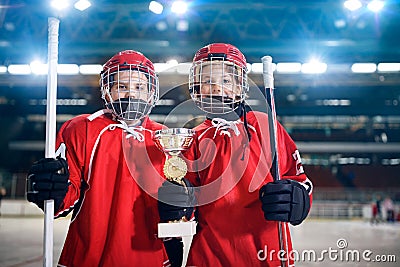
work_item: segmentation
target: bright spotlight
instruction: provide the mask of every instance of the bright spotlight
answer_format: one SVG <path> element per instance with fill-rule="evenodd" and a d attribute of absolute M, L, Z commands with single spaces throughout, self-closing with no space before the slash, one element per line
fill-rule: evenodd
<path fill-rule="evenodd" d="M 179 20 L 176 25 L 176 29 L 179 31 L 185 32 L 183 31 L 188 31 L 189 25 L 188 21 L 186 20 Z"/>
<path fill-rule="evenodd" d="M 48 65 L 46 64 L 41 63 L 43 62 L 37 61 L 36 60 L 30 63 L 31 72 L 34 74 L 39 75 L 44 75 L 48 73 Z"/>
<path fill-rule="evenodd" d="M 345 9 L 346 8 L 350 10 L 350 11 L 354 11 L 357 10 L 362 7 L 362 3 L 358 0 L 348 0 L 344 2 Z"/>
<path fill-rule="evenodd" d="M 171 66 L 175 66 L 179 64 L 178 60 L 174 59 L 170 59 L 165 62 Z"/>
<path fill-rule="evenodd" d="M 377 67 L 375 63 L 354 63 L 351 67 L 352 72 L 355 73 L 373 73 L 376 71 Z"/>
<path fill-rule="evenodd" d="M 288 62 L 284 63 L 277 63 L 276 67 L 276 71 L 280 73 L 295 73 L 300 72 L 302 67 L 301 63 L 295 62 Z"/>
<path fill-rule="evenodd" d="M 61 0 L 52 0 L 50 4 L 51 6 L 52 7 L 57 10 L 63 10 L 69 7 L 70 4 L 69 1 Z"/>
<path fill-rule="evenodd" d="M 17 75 L 27 75 L 31 74 L 31 69 L 30 65 L 24 64 L 16 64 L 14 65 L 9 65 L 8 67 L 8 71 L 10 74 Z"/>
<path fill-rule="evenodd" d="M 80 0 L 74 4 L 74 7 L 79 10 L 82 11 L 83 11 L 90 7 L 91 5 L 91 3 L 87 0 Z"/>
<path fill-rule="evenodd" d="M 303 73 L 314 74 L 325 73 L 327 69 L 327 64 L 316 61 L 310 61 L 312 62 L 302 64 L 301 71 Z"/>
<path fill-rule="evenodd" d="M 172 3 L 171 10 L 172 12 L 178 14 L 182 14 L 186 13 L 188 6 L 187 8 L 187 3 L 183 1 L 175 1 Z"/>
<path fill-rule="evenodd" d="M 152 1 L 149 3 L 149 7 L 148 7 L 150 11 L 156 14 L 161 14 L 163 11 L 163 5 L 160 3 L 156 1 Z"/>
<path fill-rule="evenodd" d="M 383 9 L 384 5 L 384 2 L 379 0 L 374 0 L 370 2 L 367 6 L 367 8 L 373 12 L 378 12 Z"/>

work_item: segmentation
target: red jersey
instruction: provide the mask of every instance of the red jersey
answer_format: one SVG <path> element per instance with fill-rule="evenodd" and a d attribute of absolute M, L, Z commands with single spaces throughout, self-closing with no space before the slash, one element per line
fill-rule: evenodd
<path fill-rule="evenodd" d="M 62 216 L 73 208 L 73 214 L 67 235 L 59 262 L 59 266 L 97 267 L 102 266 L 112 267 L 135 266 L 169 266 L 169 262 L 163 246 L 162 240 L 157 237 L 157 224 L 159 220 L 157 201 L 154 197 L 163 180 L 161 173 L 165 157 L 162 151 L 156 148 L 152 140 L 152 131 L 163 128 L 163 126 L 146 118 L 140 127 L 132 128 L 111 119 L 101 113 L 90 115 L 81 115 L 66 122 L 59 131 L 57 138 L 57 147 L 61 150 L 65 150 L 70 172 L 70 185 L 62 206 L 55 216 Z"/>
<path fill-rule="evenodd" d="M 278 222 L 265 220 L 259 197 L 259 189 L 265 184 L 274 180 L 270 172 L 273 156 L 271 150 L 268 128 L 268 119 L 266 113 L 256 112 L 247 112 L 248 127 L 251 137 L 250 142 L 247 136 L 243 121 L 219 123 L 224 121 L 218 119 L 207 120 L 195 128 L 198 138 L 197 160 L 192 163 L 198 171 L 198 176 L 188 176 L 194 186 L 198 187 L 198 203 L 197 212 L 198 228 L 191 247 L 187 266 L 210 267 L 243 266 L 280 266 L 281 262 L 278 257 L 286 256 L 279 253 Z M 301 182 L 308 180 L 304 173 L 299 154 L 295 144 L 282 126 L 278 124 L 277 134 L 278 142 L 279 167 L 282 179 L 292 179 Z M 286 253 L 292 250 L 288 226 L 286 222 L 284 229 Z"/>

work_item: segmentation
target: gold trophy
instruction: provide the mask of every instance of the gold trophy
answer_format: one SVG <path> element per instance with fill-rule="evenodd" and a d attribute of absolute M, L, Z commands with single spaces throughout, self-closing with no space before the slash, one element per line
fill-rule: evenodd
<path fill-rule="evenodd" d="M 195 131 L 187 128 L 172 128 L 170 129 L 157 130 L 154 134 L 153 139 L 157 147 L 167 155 L 163 170 L 165 176 L 167 180 L 186 186 L 182 179 L 183 179 L 187 172 L 187 164 L 180 156 L 181 152 L 188 149 L 192 144 L 195 133 Z M 183 254 L 182 267 L 186 266 L 187 258 L 194 234 L 196 234 L 196 221 L 187 221 L 183 219 L 177 222 L 161 223 L 158 224 L 158 238 L 178 237 L 182 237 L 183 247 Z"/>
<path fill-rule="evenodd" d="M 169 180 L 185 186 L 182 179 L 187 173 L 187 166 L 185 161 L 179 156 L 181 152 L 188 149 L 191 145 L 194 137 L 195 131 L 190 129 L 184 128 L 170 128 L 172 129 L 157 130 L 154 135 L 153 139 L 157 147 L 169 156 L 166 161 L 163 169 L 165 177 Z"/>

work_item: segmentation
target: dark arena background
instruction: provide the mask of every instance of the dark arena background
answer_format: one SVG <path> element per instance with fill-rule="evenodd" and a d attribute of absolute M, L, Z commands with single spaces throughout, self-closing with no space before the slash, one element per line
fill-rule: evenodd
<path fill-rule="evenodd" d="M 65 121 L 79 114 L 95 112 L 103 107 L 99 87 L 99 76 L 102 64 L 118 51 L 129 49 L 141 51 L 155 63 L 160 80 L 160 101 L 152 112 L 151 118 L 172 127 L 192 127 L 197 125 L 200 112 L 191 102 L 187 87 L 190 63 L 195 52 L 204 45 L 215 42 L 231 43 L 239 48 L 247 58 L 251 90 L 263 89 L 261 57 L 271 55 L 275 64 L 275 97 L 277 117 L 298 145 L 305 171 L 314 184 L 314 198 L 310 215 L 304 224 L 293 228 L 294 247 L 298 250 L 313 249 L 319 252 L 330 247 L 338 249 L 339 239 L 347 240 L 349 248 L 361 251 L 368 249 L 386 259 L 367 262 L 325 259 L 321 262 L 299 259 L 296 266 L 397 266 L 400 256 L 400 0 L 375 1 L 313 0 L 294 1 L 224 1 L 196 0 L 184 1 L 187 5 L 186 13 L 175 13 L 170 9 L 174 1 L 166 0 L 157 1 L 165 7 L 160 15 L 148 9 L 151 1 L 91 0 L 91 6 L 81 11 L 74 7 L 75 1 L 60 1 L 71 4 L 64 10 L 53 9 L 50 0 L 0 0 L 0 183 L 6 192 L 1 204 L 0 231 L 0 266 L 41 266 L 42 226 L 43 216 L 40 210 L 26 201 L 25 194 L 26 174 L 32 163 L 44 156 L 47 71 L 43 66 L 47 61 L 48 17 L 56 17 L 60 19 L 58 56 L 57 129 Z M 393 218 L 388 218 L 384 205 L 381 221 L 371 223 L 373 205 L 378 199 L 392 201 L 395 209 Z M 62 245 L 69 218 L 55 221 L 55 262 Z M 250 93 L 249 104 L 260 107 L 262 101 Z"/>

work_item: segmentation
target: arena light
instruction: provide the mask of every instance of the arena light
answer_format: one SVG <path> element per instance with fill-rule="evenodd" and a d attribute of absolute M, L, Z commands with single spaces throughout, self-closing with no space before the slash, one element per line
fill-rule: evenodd
<path fill-rule="evenodd" d="M 84 75 L 92 75 L 99 74 L 102 70 L 102 65 L 98 64 L 88 64 L 84 65 L 80 65 L 79 68 L 79 72 Z"/>
<path fill-rule="evenodd" d="M 400 71 L 400 63 L 379 63 L 377 67 L 378 71 L 383 72 L 396 72 Z"/>
<path fill-rule="evenodd" d="M 33 74 L 40 75 L 46 75 L 48 72 L 48 65 L 43 63 L 39 61 L 32 61 L 30 65 L 31 71 Z"/>
<path fill-rule="evenodd" d="M 334 21 L 334 24 L 336 28 L 341 29 L 345 27 L 346 27 L 347 24 L 345 20 L 343 19 L 338 19 Z"/>
<path fill-rule="evenodd" d="M 327 69 L 327 65 L 328 64 L 315 61 L 311 62 L 302 64 L 301 71 L 302 73 L 311 74 L 316 74 L 325 73 Z"/>
<path fill-rule="evenodd" d="M 7 67 L 5 66 L 0 65 L 0 74 L 3 74 L 7 72 Z"/>
<path fill-rule="evenodd" d="M 79 73 L 79 66 L 76 64 L 58 64 L 57 69 L 57 73 L 63 75 L 75 75 Z"/>
<path fill-rule="evenodd" d="M 317 99 L 315 102 L 316 105 L 319 106 L 350 106 L 351 104 L 351 100 L 349 99 Z"/>
<path fill-rule="evenodd" d="M 159 31 L 163 31 L 167 30 L 168 26 L 166 22 L 164 21 L 160 21 L 155 24 L 157 25 L 155 25 L 157 30 Z"/>
<path fill-rule="evenodd" d="M 361 8 L 362 7 L 362 3 L 358 0 L 348 0 L 344 2 L 344 7 L 351 11 L 355 11 Z"/>
<path fill-rule="evenodd" d="M 170 59 L 165 63 L 157 63 L 155 64 L 155 68 L 156 72 L 160 73 L 161 72 L 164 74 L 171 74 L 176 73 L 179 65 L 179 62 L 175 59 Z M 157 71 L 158 70 L 160 71 Z"/>
<path fill-rule="evenodd" d="M 179 64 L 178 60 L 174 59 L 169 59 L 166 63 L 171 66 L 175 66 Z"/>
<path fill-rule="evenodd" d="M 83 11 L 90 7 L 91 5 L 91 3 L 87 0 L 80 0 L 74 4 L 74 7 L 78 10 Z"/>
<path fill-rule="evenodd" d="M 177 21 L 176 26 L 177 31 L 185 32 L 188 31 L 189 27 L 189 22 L 186 20 L 182 19 L 182 20 Z"/>
<path fill-rule="evenodd" d="M 247 73 L 250 73 L 252 69 L 252 64 L 248 63 L 246 63 L 247 71 Z"/>
<path fill-rule="evenodd" d="M 300 72 L 302 67 L 301 63 L 291 62 L 293 63 L 277 63 L 276 67 L 276 71 L 280 73 L 296 73 Z"/>
<path fill-rule="evenodd" d="M 163 8 L 164 8 L 162 4 L 156 1 L 151 1 L 149 4 L 149 5 L 148 9 L 152 12 L 156 14 L 162 14 L 163 10 Z"/>
<path fill-rule="evenodd" d="M 247 66 L 250 72 L 251 71 L 253 73 L 258 74 L 263 72 L 263 64 L 261 63 L 253 63 L 252 62 L 251 67 Z M 277 67 L 275 63 L 272 63 L 272 70 L 275 71 Z"/>
<path fill-rule="evenodd" d="M 57 10 L 62 10 L 67 9 L 70 5 L 69 1 L 63 0 L 52 0 L 50 3 L 51 7 Z"/>
<path fill-rule="evenodd" d="M 184 1 L 174 1 L 171 6 L 171 11 L 176 14 L 185 14 L 187 11 L 187 7 L 188 9 L 187 3 Z"/>
<path fill-rule="evenodd" d="M 385 165 L 399 165 L 400 163 L 400 158 L 391 158 L 389 159 L 382 159 L 382 164 Z"/>
<path fill-rule="evenodd" d="M 192 63 L 181 63 L 177 65 L 177 72 L 178 74 L 189 75 L 191 66 L 192 66 Z"/>
<path fill-rule="evenodd" d="M 382 10 L 384 6 L 384 2 L 379 0 L 374 0 L 370 2 L 367 6 L 367 8 L 371 11 L 376 13 Z"/>
<path fill-rule="evenodd" d="M 14 65 L 9 65 L 8 67 L 8 71 L 10 74 L 17 75 L 27 75 L 31 74 L 31 69 L 30 65 L 24 64 L 16 64 Z"/>
<path fill-rule="evenodd" d="M 375 63 L 354 63 L 351 68 L 352 72 L 355 73 L 372 73 L 376 71 L 376 67 L 377 68 Z"/>
<path fill-rule="evenodd" d="M 155 72 L 158 73 L 165 71 L 167 69 L 168 69 L 169 66 L 165 63 L 154 63 Z"/>
<path fill-rule="evenodd" d="M 252 63 L 251 66 L 251 72 L 254 73 L 262 73 L 263 69 L 263 64 L 261 63 Z"/>

